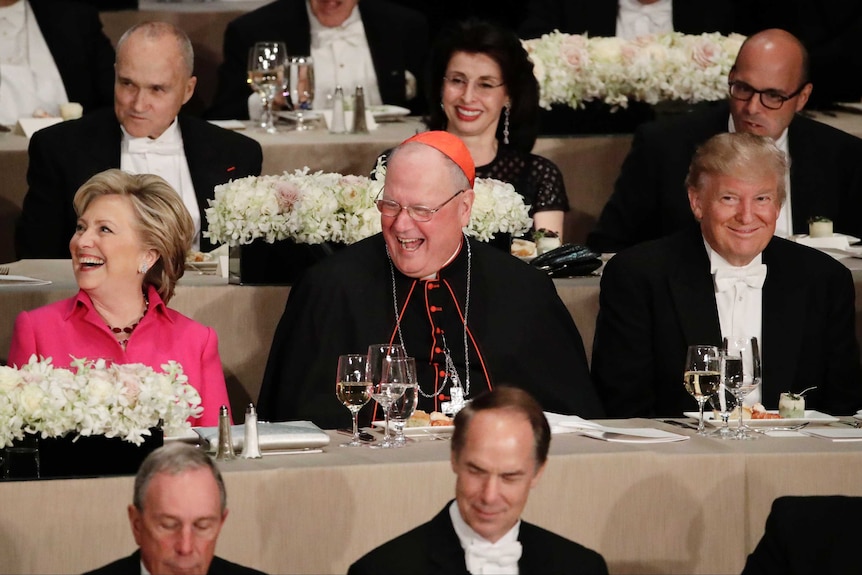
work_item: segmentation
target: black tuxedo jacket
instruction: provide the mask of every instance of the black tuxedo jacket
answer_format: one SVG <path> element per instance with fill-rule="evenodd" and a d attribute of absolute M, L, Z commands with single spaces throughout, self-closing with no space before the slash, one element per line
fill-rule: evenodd
<path fill-rule="evenodd" d="M 685 182 L 692 156 L 699 145 L 711 137 L 728 131 L 729 105 L 724 102 L 714 108 L 665 121 L 653 122 L 640 127 L 635 134 L 630 151 L 624 162 L 613 193 L 602 211 L 595 230 L 587 238 L 591 248 L 604 252 L 615 252 L 640 242 L 665 236 L 688 226 L 694 221 L 688 200 Z M 834 221 L 835 231 L 862 238 L 862 140 L 856 137 L 816 121 L 797 115 L 789 126 L 788 143 L 791 158 L 790 181 L 793 233 L 808 233 L 807 219 L 813 216 L 826 216 Z"/>
<path fill-rule="evenodd" d="M 98 11 L 86 4 L 61 0 L 29 0 L 34 15 L 62 79 L 69 101 L 81 103 L 85 113 L 107 106 L 111 106 L 113 102 L 114 68 L 114 51 L 110 41 L 104 33 Z"/>
<path fill-rule="evenodd" d="M 853 527 L 852 521 L 862 513 L 862 498 L 842 496 L 786 496 L 775 499 L 766 522 L 764 535 L 753 552 L 748 557 L 742 575 L 840 575 L 859 572 L 859 529 Z"/>
<path fill-rule="evenodd" d="M 675 416 L 696 409 L 696 402 L 684 389 L 682 378 L 687 345 L 722 343 L 710 264 L 699 228 L 692 225 L 685 231 L 623 251 L 609 261 L 601 279 L 600 306 L 593 349 L 592 373 L 608 417 Z M 762 403 L 768 409 L 776 409 L 780 393 L 818 386 L 806 395 L 808 408 L 835 414 L 852 414 L 862 407 L 862 376 L 855 333 L 854 286 L 849 270 L 826 254 L 780 238 L 773 238 L 762 254 L 768 269 L 762 293 Z"/>
<path fill-rule="evenodd" d="M 141 571 L 141 567 L 140 550 L 136 550 L 130 557 L 123 558 L 94 570 L 86 573 L 83 575 L 140 575 Z M 216 556 L 211 563 L 207 575 L 263 575 L 263 572 L 234 563 L 227 561 Z"/>
<path fill-rule="evenodd" d="M 467 575 L 464 552 L 451 521 L 448 505 L 430 521 L 376 548 L 349 567 L 348 575 L 376 575 L 409 573 L 431 575 Z M 518 562 L 520 575 L 565 573 L 570 574 L 606 574 L 608 570 L 603 557 L 596 552 L 539 527 L 522 521 L 519 532 L 519 540 L 523 546 L 522 556 Z"/>
<path fill-rule="evenodd" d="M 519 30 L 521 38 L 537 38 L 556 29 L 564 33 L 611 37 L 615 37 L 619 0 L 597 0 L 583 1 L 561 0 L 531 0 L 527 6 L 527 16 Z M 720 32 L 726 34 L 734 30 L 734 5 L 732 0 L 676 0 L 672 3 L 673 25 L 675 31 L 690 34 L 699 34 L 707 32 Z"/>
<path fill-rule="evenodd" d="M 284 41 L 289 55 L 310 55 L 310 26 L 305 0 L 278 0 L 242 16 L 229 23 L 225 31 L 223 47 L 223 61 L 219 67 L 217 91 L 212 105 L 207 114 L 210 118 L 248 119 L 248 97 L 250 92 L 246 81 L 249 49 L 258 41 Z M 374 66 L 380 93 L 384 103 L 412 107 L 414 112 L 420 112 L 424 101 L 422 87 L 424 76 L 424 64 L 429 42 L 426 20 L 419 12 L 381 0 L 363 0 L 358 5 Z M 418 83 L 417 97 L 407 102 L 405 73 L 408 69 L 416 78 Z M 327 94 L 317 94 L 316 98 L 322 102 Z"/>
<path fill-rule="evenodd" d="M 97 172 L 120 167 L 122 130 L 112 109 L 104 109 L 74 121 L 64 122 L 36 132 L 29 143 L 28 189 L 17 228 L 16 245 L 18 258 L 69 258 L 69 242 L 74 232 L 77 219 L 72 202 L 77 189 Z M 216 185 L 247 176 L 261 174 L 262 152 L 259 144 L 254 140 L 195 118 L 179 115 L 178 119 L 187 161 L 201 213 L 202 229 L 207 229 L 204 211 Z M 205 251 L 213 247 L 207 238 L 201 237 L 201 248 Z"/>

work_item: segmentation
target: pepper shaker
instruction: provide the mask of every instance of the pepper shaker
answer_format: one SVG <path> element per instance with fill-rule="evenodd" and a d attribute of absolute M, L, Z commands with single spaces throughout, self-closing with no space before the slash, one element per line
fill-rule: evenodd
<path fill-rule="evenodd" d="M 337 134 L 342 134 L 347 132 L 345 119 L 344 106 L 344 96 L 342 87 L 338 84 L 335 89 L 335 95 L 333 100 L 332 117 L 329 129 L 330 133 Z"/>
<path fill-rule="evenodd" d="M 258 430 L 257 425 L 257 414 L 254 406 L 251 402 L 246 411 L 244 426 L 244 445 L 240 456 L 245 459 L 254 459 L 262 457 L 259 446 Z"/>
<path fill-rule="evenodd" d="M 363 86 L 356 86 L 354 98 L 354 107 L 353 126 L 352 133 L 359 134 L 364 134 L 368 133 L 368 130 L 366 122 L 364 92 Z"/>
<path fill-rule="evenodd" d="M 228 461 L 236 458 L 233 448 L 231 433 L 231 428 L 227 405 L 221 405 L 219 413 L 219 422 L 218 445 L 217 449 L 216 460 L 223 461 Z"/>

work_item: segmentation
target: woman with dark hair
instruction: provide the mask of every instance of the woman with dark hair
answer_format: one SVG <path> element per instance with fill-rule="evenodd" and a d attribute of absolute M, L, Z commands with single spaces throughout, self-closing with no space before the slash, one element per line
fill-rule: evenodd
<path fill-rule="evenodd" d="M 32 355 L 53 358 L 53 366 L 68 367 L 72 358 L 105 359 L 115 363 L 142 363 L 157 370 L 172 359 L 181 365 L 189 383 L 199 392 L 204 410 L 200 417 L 189 421 L 194 425 L 214 426 L 218 424 L 219 406 L 229 404 L 215 331 L 192 320 L 167 307 L 178 281 L 184 273 L 185 257 L 191 246 L 195 226 L 180 196 L 164 179 L 152 174 L 131 175 L 115 168 L 95 175 L 79 188 L 74 198 L 74 205 L 78 218 L 75 232 L 70 241 L 71 263 L 79 291 L 76 296 L 19 314 L 15 323 L 8 364 L 21 366 L 27 363 Z"/>
<path fill-rule="evenodd" d="M 562 235 L 564 212 L 570 210 L 562 176 L 556 165 L 548 159 L 531 154 L 538 133 L 539 87 L 533 72 L 533 65 L 519 39 L 513 32 L 483 21 L 469 20 L 454 25 L 443 31 L 436 41 L 430 58 L 428 92 L 430 115 L 427 122 L 431 130 L 445 130 L 460 137 L 468 147 L 475 163 L 477 177 L 492 178 L 511 183 L 529 206 L 535 229 L 546 228 Z"/>

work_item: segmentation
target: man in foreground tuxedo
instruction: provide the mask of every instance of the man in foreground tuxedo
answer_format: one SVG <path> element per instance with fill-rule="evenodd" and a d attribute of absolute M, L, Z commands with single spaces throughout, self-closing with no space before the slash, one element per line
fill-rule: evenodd
<path fill-rule="evenodd" d="M 682 384 L 687 345 L 720 345 L 723 339 L 758 338 L 762 352 L 762 393 L 752 392 L 746 400 L 759 401 L 768 409 L 777 409 L 779 394 L 817 387 L 806 394 L 806 407 L 834 414 L 852 414 L 862 407 L 862 380 L 854 322 L 854 286 L 849 270 L 828 255 L 773 235 L 785 193 L 786 158 L 769 137 L 738 133 L 714 136 L 697 150 L 686 181 L 691 211 L 700 223 L 670 236 L 622 251 L 608 262 L 601 278 L 600 305 L 593 350 L 592 372 L 608 417 L 678 416 L 696 406 Z"/>
<path fill-rule="evenodd" d="M 60 105 L 70 101 L 81 104 L 85 113 L 110 105 L 113 76 L 114 51 L 110 41 L 104 33 L 98 12 L 86 4 L 64 0 L 0 0 L 0 120 L 0 124 L 14 124 L 20 117 L 30 117 L 39 110 L 56 117 L 60 116 Z"/>
<path fill-rule="evenodd" d="M 334 94 L 336 85 L 341 85 L 346 97 L 353 96 L 355 85 L 363 85 L 366 105 L 388 104 L 411 107 L 415 113 L 421 113 L 424 100 L 420 85 L 424 79 L 424 61 L 429 45 L 427 23 L 421 13 L 383 0 L 278 0 L 241 16 L 229 23 L 225 31 L 222 63 L 219 68 L 217 92 L 207 115 L 212 118 L 249 119 L 249 101 L 259 101 L 258 97 L 252 98 L 247 79 L 249 50 L 259 41 L 284 41 L 289 56 L 312 55 L 315 68 L 315 109 L 327 108 L 327 97 Z"/>
<path fill-rule="evenodd" d="M 551 436 L 549 425 L 538 403 L 526 391 L 510 387 L 501 387 L 476 398 L 457 414 L 451 444 L 451 465 L 456 477 L 456 498 L 430 521 L 373 550 L 350 567 L 348 575 L 409 573 L 422 574 L 443 573 L 452 574 L 513 573 L 521 575 L 563 573 L 607 573 L 607 567 L 601 555 L 576 543 L 520 519 L 531 489 L 537 484 L 545 468 Z"/>
<path fill-rule="evenodd" d="M 29 146 L 28 189 L 15 237 L 18 258 L 69 258 L 68 243 L 74 232 L 77 219 L 72 200 L 77 189 L 94 174 L 110 168 L 118 168 L 133 173 L 153 173 L 162 177 L 180 194 L 196 225 L 195 248 L 207 250 L 213 246 L 199 234 L 206 226 L 204 211 L 216 185 L 250 175 L 259 175 L 262 162 L 261 147 L 256 141 L 191 117 L 178 115 L 181 107 L 192 95 L 196 82 L 193 75 L 193 54 L 190 41 L 182 30 L 163 22 L 148 22 L 137 25 L 126 32 L 118 43 L 115 69 L 114 110 L 103 110 L 35 132 Z"/>
<path fill-rule="evenodd" d="M 808 80 L 807 52 L 797 38 L 784 31 L 773 28 L 751 36 L 744 42 L 729 76 L 729 101 L 704 111 L 644 125 L 635 134 L 630 152 L 624 162 L 614 190 L 587 242 L 594 249 L 604 252 L 615 252 L 640 242 L 665 236 L 688 226 L 692 222 L 685 189 L 685 175 L 696 147 L 714 135 L 725 132 L 742 132 L 771 137 L 791 161 L 788 179 L 788 198 L 777 221 L 776 234 L 783 237 L 808 231 L 807 220 L 821 215 L 833 219 L 835 231 L 862 238 L 862 140 L 846 133 L 799 115 L 814 88 Z"/>
<path fill-rule="evenodd" d="M 190 445 L 178 442 L 166 445 L 154 451 L 144 460 L 135 478 L 133 502 L 127 509 L 134 537 L 139 549 L 129 556 L 90 572 L 85 575 L 168 575 L 185 573 L 231 575 L 261 575 L 260 571 L 244 567 L 214 556 L 218 536 L 227 516 L 225 486 L 221 474 L 209 456 L 202 450 Z"/>
<path fill-rule="evenodd" d="M 785 496 L 775 499 L 765 525 L 765 531 L 755 550 L 749 555 L 742 575 L 807 575 L 811 574 L 840 575 L 859 572 L 859 530 L 852 523 L 862 512 L 862 497 L 834 496 Z"/>

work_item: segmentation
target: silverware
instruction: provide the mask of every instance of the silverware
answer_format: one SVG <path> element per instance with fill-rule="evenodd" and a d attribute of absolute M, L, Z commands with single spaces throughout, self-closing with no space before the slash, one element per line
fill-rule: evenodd
<path fill-rule="evenodd" d="M 670 419 L 663 419 L 659 420 L 660 422 L 684 428 L 686 429 L 697 430 L 697 426 L 686 422 Z"/>
<path fill-rule="evenodd" d="M 797 425 L 787 426 L 754 427 L 748 427 L 753 431 L 764 434 L 769 432 L 776 431 L 795 431 L 803 428 L 809 425 L 811 422 L 805 422 Z"/>
<path fill-rule="evenodd" d="M 0 275 L 9 275 L 10 273 L 10 268 L 7 266 L 0 266 Z"/>
<path fill-rule="evenodd" d="M 862 421 L 849 421 L 841 420 L 834 423 L 850 426 L 856 428 L 862 428 Z"/>

